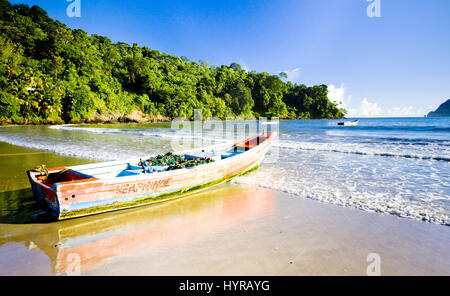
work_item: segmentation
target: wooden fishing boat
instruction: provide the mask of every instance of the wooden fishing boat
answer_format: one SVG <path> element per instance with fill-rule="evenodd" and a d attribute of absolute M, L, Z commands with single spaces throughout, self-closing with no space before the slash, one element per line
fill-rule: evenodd
<path fill-rule="evenodd" d="M 270 147 L 277 134 L 269 133 L 228 144 L 216 145 L 199 149 L 165 155 L 169 158 L 182 159 L 184 163 L 197 165 L 183 167 L 181 163 L 177 163 L 170 165 L 153 165 L 160 157 L 152 156 L 147 160 L 135 159 L 47 169 L 45 167 L 27 172 L 33 192 L 38 201 L 48 205 L 51 213 L 55 218 L 61 220 L 140 206 L 176 198 L 202 190 L 224 182 L 258 168 L 264 156 Z"/>
<path fill-rule="evenodd" d="M 353 120 L 355 121 L 347 122 L 339 122 L 338 125 L 341 126 L 357 126 L 359 122 L 359 120 Z"/>

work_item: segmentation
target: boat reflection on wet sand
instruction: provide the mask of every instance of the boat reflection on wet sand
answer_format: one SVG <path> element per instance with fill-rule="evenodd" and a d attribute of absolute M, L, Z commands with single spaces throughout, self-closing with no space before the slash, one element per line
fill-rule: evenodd
<path fill-rule="evenodd" d="M 47 224 L 10 225 L 15 228 L 14 234 L 4 238 L 0 238 L 0 248 L 3 244 L 12 242 L 22 244 L 30 249 L 43 251 L 51 261 L 53 273 L 61 275 L 70 274 L 77 270 L 82 273 L 102 266 L 106 261 L 118 259 L 123 256 L 136 254 L 147 249 L 166 247 L 190 242 L 190 241 L 240 223 L 269 215 L 273 212 L 274 205 L 272 191 L 264 189 L 253 189 L 236 185 L 227 184 L 211 190 L 178 200 L 162 204 L 146 206 L 142 208 L 133 209 Z"/>

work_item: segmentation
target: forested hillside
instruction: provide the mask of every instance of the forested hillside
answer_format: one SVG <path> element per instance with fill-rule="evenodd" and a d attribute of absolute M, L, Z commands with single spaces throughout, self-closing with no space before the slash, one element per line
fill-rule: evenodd
<path fill-rule="evenodd" d="M 285 73 L 274 75 L 244 71 L 236 62 L 226 66 L 214 66 L 205 61 L 191 61 L 187 58 L 168 55 L 136 44 L 113 43 L 107 37 L 95 35 L 89 36 L 83 30 L 71 29 L 63 24 L 48 17 L 47 12 L 37 6 L 11 5 L 7 0 L 0 0 L 0 122 L 21 124 L 34 123 L 85 122 L 101 121 L 167 119 L 182 116 L 192 118 L 194 109 L 202 109 L 205 117 L 215 116 L 220 118 L 260 116 L 288 118 L 332 118 L 345 116 L 342 110 L 327 98 L 328 91 L 326 85 L 308 87 L 287 82 Z"/>

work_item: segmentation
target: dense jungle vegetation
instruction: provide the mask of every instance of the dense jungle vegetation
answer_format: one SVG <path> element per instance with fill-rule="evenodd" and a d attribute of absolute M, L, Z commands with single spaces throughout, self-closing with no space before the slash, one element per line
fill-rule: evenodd
<path fill-rule="evenodd" d="M 135 44 L 113 43 L 107 37 L 95 35 L 90 36 L 82 30 L 69 28 L 65 25 L 48 17 L 47 12 L 37 6 L 13 5 L 6 0 L 0 0 L 0 123 L 31 124 L 73 122 L 86 122 L 166 120 L 180 116 L 192 118 L 194 109 L 203 109 L 203 117 L 257 117 L 261 116 L 287 118 L 335 118 L 344 116 L 346 112 L 328 99 L 328 90 L 326 85 L 313 86 L 295 85 L 288 81 L 286 73 L 274 75 L 244 71 L 237 62 L 227 66 L 214 66 L 205 61 L 191 61 L 187 58 L 169 55 Z"/>

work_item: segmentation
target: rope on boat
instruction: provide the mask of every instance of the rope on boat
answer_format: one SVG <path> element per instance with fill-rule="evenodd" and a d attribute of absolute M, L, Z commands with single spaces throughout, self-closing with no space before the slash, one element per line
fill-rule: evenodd
<path fill-rule="evenodd" d="M 33 170 L 36 172 L 40 173 L 40 176 L 45 176 L 47 178 L 49 174 L 48 170 L 45 164 L 42 164 L 38 166 Z"/>
<path fill-rule="evenodd" d="M 47 181 L 46 179 L 45 183 L 51 182 L 50 181 L 55 179 L 67 171 L 71 170 L 69 169 L 65 169 L 61 171 L 56 175 L 54 176 L 49 179 L 47 177 Z"/>
<path fill-rule="evenodd" d="M 144 173 L 152 173 L 153 171 L 153 170 L 150 164 L 148 163 L 150 162 L 144 161 L 141 159 L 139 163 L 139 164 L 142 168 Z"/>
<path fill-rule="evenodd" d="M 70 169 L 65 169 L 60 171 L 59 173 L 54 176 L 50 177 L 52 178 L 48 178 L 49 176 L 49 172 L 45 164 L 41 164 L 34 169 L 34 171 L 39 173 L 39 176 L 45 176 L 45 178 L 43 180 L 44 183 L 47 183 L 55 179 L 61 175 L 69 170 Z"/>

